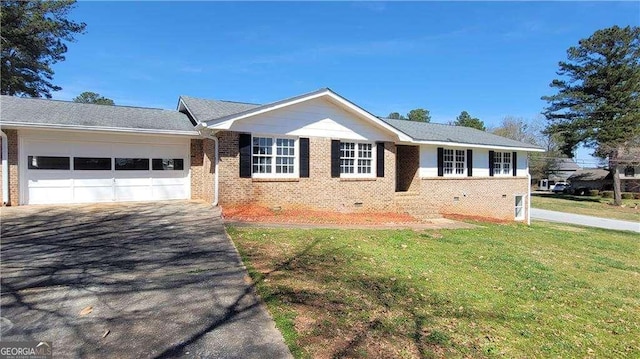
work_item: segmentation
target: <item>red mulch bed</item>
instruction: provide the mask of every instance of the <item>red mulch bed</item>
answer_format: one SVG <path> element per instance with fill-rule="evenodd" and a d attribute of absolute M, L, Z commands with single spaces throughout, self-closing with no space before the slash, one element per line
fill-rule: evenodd
<path fill-rule="evenodd" d="M 386 212 L 366 213 L 345 213 L 294 208 L 277 210 L 257 205 L 245 205 L 241 206 L 226 206 L 222 208 L 223 219 L 233 221 L 275 223 L 299 223 L 304 224 L 308 223 L 319 224 L 362 224 L 374 225 L 407 223 L 419 223 L 421 221 L 407 214 Z"/>
<path fill-rule="evenodd" d="M 446 213 L 441 215 L 448 219 L 459 221 L 469 221 L 484 222 L 500 224 L 507 224 L 514 222 L 510 220 L 503 220 L 494 218 L 478 216 L 463 215 L 459 214 L 454 214 Z"/>

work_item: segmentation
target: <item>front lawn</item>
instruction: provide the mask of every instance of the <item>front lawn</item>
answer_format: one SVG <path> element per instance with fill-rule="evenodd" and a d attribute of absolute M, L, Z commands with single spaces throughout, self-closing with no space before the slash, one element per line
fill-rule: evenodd
<path fill-rule="evenodd" d="M 368 358 L 493 357 L 519 358 L 528 357 L 605 357 L 640 358 L 640 241 L 635 234 L 536 222 L 531 228 L 520 224 L 483 224 L 483 228 L 418 232 L 407 230 L 287 230 L 228 227 L 228 231 L 239 250 L 261 295 L 295 356 L 305 358 L 359 357 Z"/>
<path fill-rule="evenodd" d="M 582 196 L 578 196 L 562 194 L 532 194 L 531 198 L 531 206 L 535 208 L 587 215 L 613 219 L 617 219 L 631 221 L 640 221 L 640 200 L 636 199 L 631 199 L 623 200 L 624 207 L 619 207 L 611 205 L 613 199 L 609 198 Z"/>

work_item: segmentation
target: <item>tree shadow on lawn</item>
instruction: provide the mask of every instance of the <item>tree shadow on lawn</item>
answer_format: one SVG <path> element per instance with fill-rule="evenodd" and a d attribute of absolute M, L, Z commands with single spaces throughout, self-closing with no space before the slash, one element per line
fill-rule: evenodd
<path fill-rule="evenodd" d="M 473 321 L 481 321 L 489 318 L 493 321 L 508 321 L 513 319 L 504 311 L 485 311 L 476 309 L 464 302 L 454 302 L 444 295 L 436 292 L 420 292 L 415 289 L 416 285 L 409 280 L 380 275 L 375 272 L 362 273 L 355 269 L 352 261 L 339 255 L 342 251 L 336 250 L 328 251 L 318 248 L 324 240 L 316 239 L 307 244 L 299 251 L 273 264 L 270 270 L 262 272 L 251 271 L 254 281 L 261 288 L 260 292 L 264 301 L 287 309 L 304 307 L 308 312 L 296 315 L 312 315 L 313 328 L 298 334 L 298 346 L 308 346 L 319 341 L 325 343 L 322 353 L 309 353 L 325 357 L 396 357 L 409 346 L 420 357 L 446 356 L 453 348 L 461 349 L 471 355 L 483 355 L 480 341 L 460 345 L 454 342 L 444 329 L 437 327 L 435 323 L 440 319 L 467 318 Z M 258 259 L 260 252 L 243 253 L 250 261 Z M 339 287 L 337 294 L 334 290 L 325 290 L 327 286 Z M 253 251 L 261 251 L 258 247 L 251 246 Z M 353 253 L 361 258 L 365 253 Z M 283 278 L 292 280 L 280 282 Z"/>

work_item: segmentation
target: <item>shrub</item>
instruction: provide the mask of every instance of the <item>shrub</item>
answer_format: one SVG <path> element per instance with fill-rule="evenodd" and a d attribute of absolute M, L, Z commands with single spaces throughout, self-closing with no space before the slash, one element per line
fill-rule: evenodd
<path fill-rule="evenodd" d="M 621 198 L 624 199 L 634 199 L 634 194 L 630 192 L 624 192 L 622 193 L 621 194 Z"/>
<path fill-rule="evenodd" d="M 589 196 L 598 196 L 599 194 L 599 190 L 594 189 L 590 189 L 592 190 L 589 190 Z"/>
<path fill-rule="evenodd" d="M 640 199 L 640 192 L 636 192 L 635 194 L 634 192 L 634 199 Z"/>
<path fill-rule="evenodd" d="M 613 191 L 604 191 L 600 192 L 601 196 L 604 198 L 613 198 Z"/>

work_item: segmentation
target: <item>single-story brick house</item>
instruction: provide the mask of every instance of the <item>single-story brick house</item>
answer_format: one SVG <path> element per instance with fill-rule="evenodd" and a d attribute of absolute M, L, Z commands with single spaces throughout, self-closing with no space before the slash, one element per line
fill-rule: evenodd
<path fill-rule="evenodd" d="M 528 220 L 530 186 L 527 153 L 541 148 L 465 127 L 385 119 L 373 115 L 329 89 L 320 90 L 265 105 L 202 99 L 180 96 L 176 110 L 84 104 L 70 102 L 2 96 L 0 106 L 3 152 L 3 203 L 11 205 L 179 199 L 203 199 L 222 206 L 252 203 L 271 207 L 320 209 L 346 212 L 359 211 L 403 211 L 419 217 L 437 213 L 451 213 L 511 220 Z"/>

